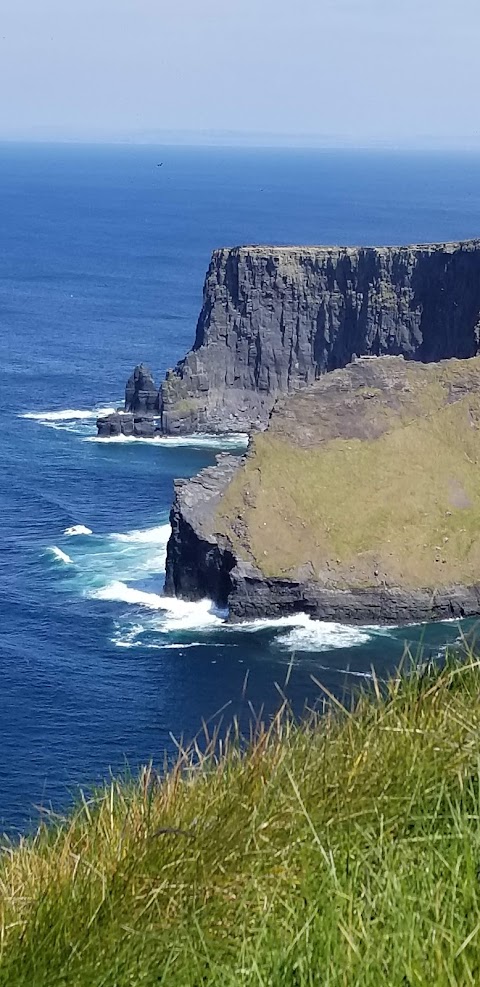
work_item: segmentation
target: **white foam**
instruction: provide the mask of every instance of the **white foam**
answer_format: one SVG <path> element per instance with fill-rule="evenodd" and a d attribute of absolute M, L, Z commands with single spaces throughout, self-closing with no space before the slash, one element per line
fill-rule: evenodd
<path fill-rule="evenodd" d="M 223 625 L 227 615 L 225 611 L 218 611 L 209 599 L 192 603 L 137 589 L 121 581 L 116 580 L 103 587 L 88 591 L 88 595 L 93 598 L 129 604 L 144 607 L 151 610 L 162 611 L 165 615 L 159 630 L 164 633 L 175 631 L 209 629 Z"/>
<path fill-rule="evenodd" d="M 167 436 L 142 437 L 121 435 L 109 436 L 89 436 L 83 439 L 88 442 L 120 444 L 131 443 L 141 443 L 166 448 L 178 448 L 182 447 L 193 448 L 203 448 L 216 450 L 237 449 L 247 449 L 249 438 L 246 433 L 234 433 L 227 435 L 219 435 L 202 433 L 176 437 Z"/>
<path fill-rule="evenodd" d="M 145 643 L 138 640 L 119 639 L 113 638 L 112 642 L 117 647 L 128 649 L 138 648 L 141 647 L 147 650 L 183 650 L 192 648 L 209 647 L 207 648 L 218 647 L 220 645 L 213 645 L 208 642 L 197 642 L 199 641 L 184 643 Z"/>
<path fill-rule="evenodd" d="M 165 632 L 169 633 L 181 630 L 208 630 L 223 627 L 228 615 L 228 611 L 217 609 L 210 599 L 191 603 L 173 598 L 162 598 L 165 605 L 166 615 L 164 625 Z"/>
<path fill-rule="evenodd" d="M 350 648 L 367 643 L 371 638 L 371 633 L 366 627 L 355 627 L 338 623 L 313 620 L 306 616 L 304 622 L 285 633 L 277 635 L 275 642 L 282 650 L 308 652 L 324 652 L 339 648 Z"/>
<path fill-rule="evenodd" d="M 211 644 L 210 642 L 205 642 L 193 641 L 195 642 L 183 643 L 173 643 L 161 645 L 149 645 L 152 647 L 161 647 L 166 650 L 180 650 L 193 648 L 200 647 L 219 647 L 220 645 Z"/>
<path fill-rule="evenodd" d="M 91 529 L 83 525 L 79 524 L 80 525 L 74 525 L 65 529 L 64 535 L 69 536 L 74 536 L 89 535 L 93 534 Z"/>
<path fill-rule="evenodd" d="M 334 622 L 319 621 L 304 613 L 276 618 L 268 618 L 235 624 L 234 627 L 243 631 L 252 632 L 290 628 L 290 630 L 276 636 L 275 642 L 282 650 L 320 652 L 340 648 L 352 647 L 366 643 L 374 634 L 379 632 L 380 628 L 356 627 Z"/>
<path fill-rule="evenodd" d="M 125 533 L 114 533 L 109 536 L 114 541 L 129 543 L 146 544 L 144 545 L 157 544 L 166 545 L 171 533 L 171 527 L 169 523 L 150 528 L 144 529 L 134 529 Z"/>
<path fill-rule="evenodd" d="M 53 411 L 32 412 L 21 415 L 22 418 L 35 420 L 41 422 L 54 422 L 95 419 L 113 413 L 116 409 L 112 407 L 103 407 L 95 409 L 68 409 Z"/>
<path fill-rule="evenodd" d="M 64 552 L 56 546 L 51 546 L 48 550 L 54 557 L 56 559 L 66 564 L 73 564 L 73 560 Z"/>
<path fill-rule="evenodd" d="M 126 583 L 117 580 L 109 583 L 105 586 L 89 591 L 88 595 L 93 598 L 110 601 L 116 601 L 134 605 L 143 606 L 155 610 L 162 609 L 162 597 L 157 594 L 147 592 L 130 587 Z"/>

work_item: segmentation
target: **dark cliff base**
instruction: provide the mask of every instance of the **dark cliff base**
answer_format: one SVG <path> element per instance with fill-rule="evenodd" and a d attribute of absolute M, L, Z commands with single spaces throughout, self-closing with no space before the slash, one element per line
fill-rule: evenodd
<path fill-rule="evenodd" d="M 360 624 L 404 623 L 474 616 L 480 614 L 480 359 L 427 365 L 411 364 L 400 358 L 364 359 L 322 378 L 312 387 L 278 404 L 266 433 L 257 435 L 243 460 L 220 456 L 218 466 L 202 471 L 195 479 L 177 483 L 171 518 L 172 534 L 168 548 L 166 591 L 188 599 L 211 597 L 217 604 L 228 607 L 232 622 L 304 612 L 318 619 Z"/>

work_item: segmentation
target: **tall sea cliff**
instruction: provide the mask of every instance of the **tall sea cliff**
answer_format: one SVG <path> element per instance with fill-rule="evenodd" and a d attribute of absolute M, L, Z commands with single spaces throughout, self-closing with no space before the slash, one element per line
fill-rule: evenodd
<path fill-rule="evenodd" d="M 236 431 L 255 425 L 264 428 L 277 397 L 309 385 L 323 373 L 346 365 L 354 355 L 402 354 L 407 358 L 426 362 L 452 357 L 466 358 L 479 352 L 480 324 L 480 239 L 454 243 L 389 248 L 295 247 L 240 247 L 215 251 L 206 277 L 203 302 L 192 350 L 169 372 L 160 389 L 158 406 L 163 431 L 168 434 L 196 431 Z"/>

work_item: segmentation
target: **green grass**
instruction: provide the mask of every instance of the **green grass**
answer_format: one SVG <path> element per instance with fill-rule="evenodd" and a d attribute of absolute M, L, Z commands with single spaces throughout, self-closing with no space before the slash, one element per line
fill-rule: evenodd
<path fill-rule="evenodd" d="M 435 588 L 457 584 L 472 585 L 480 581 L 480 488 L 478 480 L 480 460 L 480 397 L 474 393 L 410 421 L 403 421 L 398 413 L 378 438 L 334 438 L 307 449 L 272 428 L 253 438 L 250 455 L 235 476 L 218 507 L 217 530 L 228 537 L 238 554 L 254 562 L 267 577 L 295 576 L 305 564 L 319 581 L 334 587 L 389 585 L 411 588 Z M 373 413 L 373 401 L 368 401 L 366 410 Z M 307 400 L 302 392 L 296 403 Z"/>
<path fill-rule="evenodd" d="M 351 712 L 331 703 L 329 711 L 296 727 L 284 709 L 268 727 L 259 726 L 245 749 L 234 734 L 221 750 L 215 737 L 207 754 L 181 751 L 177 765 L 162 781 L 147 768 L 136 783 L 114 783 L 81 805 L 66 819 L 43 826 L 35 837 L 4 849 L 0 864 L 0 984 L 10 987 L 137 987 L 163 984 L 169 987 L 311 987 L 317 985 L 352 987 L 456 987 L 480 984 L 480 664 L 469 654 L 463 666 L 449 662 L 441 672 L 429 668 L 391 681 L 385 688 L 361 697 Z"/>

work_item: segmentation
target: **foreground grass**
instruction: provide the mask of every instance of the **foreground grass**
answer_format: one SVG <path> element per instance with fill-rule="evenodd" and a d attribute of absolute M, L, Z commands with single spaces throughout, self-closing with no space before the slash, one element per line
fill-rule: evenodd
<path fill-rule="evenodd" d="M 448 664 L 440 673 L 430 668 L 390 682 L 383 694 L 361 697 L 353 713 L 336 708 L 298 727 L 282 712 L 268 729 L 259 726 L 246 749 L 233 737 L 224 749 L 215 738 L 206 756 L 185 752 L 163 782 L 147 769 L 136 784 L 113 783 L 93 800 L 82 802 L 68 820 L 42 828 L 35 838 L 5 849 L 0 864 L 0 985 L 122 987 L 126 985 L 304 987 L 315 985 L 434 987 L 480 984 L 480 664 L 469 655 L 464 665 Z"/>

